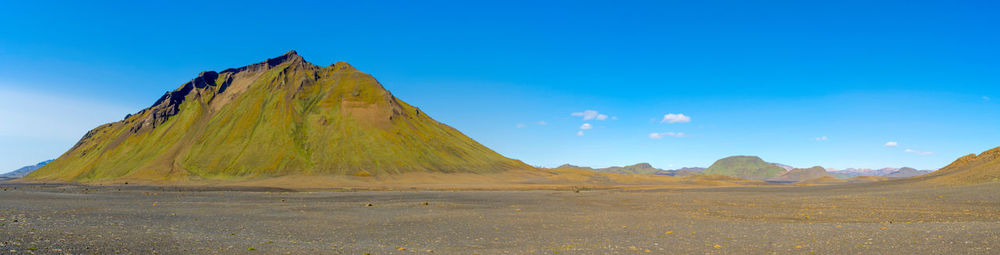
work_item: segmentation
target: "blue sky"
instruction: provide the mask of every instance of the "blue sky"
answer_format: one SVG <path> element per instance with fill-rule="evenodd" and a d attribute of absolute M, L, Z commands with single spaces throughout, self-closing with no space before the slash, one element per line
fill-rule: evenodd
<path fill-rule="evenodd" d="M 376 77 L 395 95 L 501 153 L 541 167 L 566 163 L 599 167 L 646 162 L 662 168 L 709 165 L 716 159 L 732 155 L 758 155 L 766 160 L 802 167 L 817 165 L 835 168 L 909 166 L 927 169 L 939 168 L 958 157 L 1000 146 L 1000 21 L 1000 5 L 992 1 L 831 1 L 773 1 L 533 2 L 503 1 L 483 3 L 425 1 L 221 2 L 211 3 L 172 1 L 118 2 L 59 2 L 19 1 L 0 3 L 0 89 L 0 172 L 56 157 L 67 150 L 89 129 L 149 106 L 155 99 L 206 70 L 218 70 L 255 63 L 293 49 L 315 64 L 324 65 L 343 60 Z M 663 121 L 671 114 L 674 123 Z"/>

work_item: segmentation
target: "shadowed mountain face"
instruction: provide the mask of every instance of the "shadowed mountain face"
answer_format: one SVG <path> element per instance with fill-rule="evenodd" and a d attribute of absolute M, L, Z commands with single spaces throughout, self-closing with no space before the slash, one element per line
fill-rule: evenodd
<path fill-rule="evenodd" d="M 764 161 L 758 157 L 754 156 L 732 156 L 715 161 L 712 166 L 701 172 L 704 174 L 716 174 L 736 177 L 748 179 L 762 179 L 771 177 L 775 177 L 785 172 L 785 169 L 770 163 Z"/>
<path fill-rule="evenodd" d="M 19 178 L 23 177 L 40 168 L 53 160 L 46 160 L 35 165 L 27 166 L 18 169 L 8 173 L 0 174 L 0 179 L 8 179 Z"/>
<path fill-rule="evenodd" d="M 942 184 L 975 184 L 993 182 L 1000 182 L 1000 146 L 983 152 L 978 155 L 972 154 L 964 156 L 945 167 L 933 172 L 917 177 L 927 182 Z"/>
<path fill-rule="evenodd" d="M 298 175 L 379 175 L 409 172 L 488 173 L 514 169 L 534 169 L 522 162 L 504 157 L 466 136 L 457 130 L 434 120 L 419 109 L 396 98 L 372 77 L 343 62 L 324 67 L 313 65 L 292 51 L 279 57 L 255 64 L 219 72 L 208 71 L 159 98 L 152 106 L 117 122 L 102 125 L 90 131 L 72 148 L 53 162 L 29 175 L 28 179 L 46 179 L 70 181 L 84 181 L 126 178 L 158 180 Z"/>

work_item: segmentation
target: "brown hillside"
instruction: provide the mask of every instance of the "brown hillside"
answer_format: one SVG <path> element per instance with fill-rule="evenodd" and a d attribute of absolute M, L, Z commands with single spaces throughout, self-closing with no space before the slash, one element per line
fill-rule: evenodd
<path fill-rule="evenodd" d="M 915 178 L 928 183 L 941 184 L 975 184 L 991 182 L 1000 182 L 1000 147 L 997 147 L 979 154 L 980 155 L 971 154 L 962 157 L 945 167 L 925 175 Z"/>

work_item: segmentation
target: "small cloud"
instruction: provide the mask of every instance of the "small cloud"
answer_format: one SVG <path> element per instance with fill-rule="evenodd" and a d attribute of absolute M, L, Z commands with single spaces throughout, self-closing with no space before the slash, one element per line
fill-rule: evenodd
<path fill-rule="evenodd" d="M 904 152 L 918 155 L 927 156 L 935 154 L 933 152 L 929 152 L 919 151 L 911 149 L 905 149 Z"/>
<path fill-rule="evenodd" d="M 986 96 L 982 96 L 982 99 L 985 101 L 990 101 L 991 99 L 990 97 Z"/>
<path fill-rule="evenodd" d="M 648 137 L 651 139 L 661 139 L 665 137 L 675 137 L 680 138 L 687 137 L 687 134 L 680 132 L 674 133 L 676 132 L 657 133 L 653 132 L 655 133 L 650 133 Z"/>
<path fill-rule="evenodd" d="M 605 114 L 602 114 L 596 111 L 592 110 L 586 110 L 582 112 L 577 112 L 571 113 L 571 116 L 578 116 L 583 118 L 583 120 L 605 120 L 609 118 L 609 116 Z"/>
<path fill-rule="evenodd" d="M 538 125 L 542 125 L 543 126 L 548 124 L 547 122 L 543 121 L 539 121 L 535 123 Z"/>
<path fill-rule="evenodd" d="M 884 144 L 884 147 L 897 147 L 898 145 L 898 143 L 894 141 L 889 141 Z"/>
<path fill-rule="evenodd" d="M 830 139 L 826 136 L 820 136 L 822 137 L 817 137 L 813 138 L 813 140 L 818 141 L 827 141 Z"/>
<path fill-rule="evenodd" d="M 612 116 L 611 118 L 612 120 L 616 120 L 619 119 L 615 116 Z"/>
<path fill-rule="evenodd" d="M 527 126 L 523 124 L 519 123 L 515 126 L 518 128 L 526 128 Z"/>
<path fill-rule="evenodd" d="M 593 128 L 593 126 L 592 125 L 588 123 L 585 123 L 580 126 L 581 131 L 582 130 L 589 130 Z"/>
<path fill-rule="evenodd" d="M 584 134 L 583 130 L 579 130 L 581 131 L 578 131 L 576 135 L 579 136 L 584 136 Z"/>
<path fill-rule="evenodd" d="M 683 114 L 677 114 L 669 113 L 671 114 L 666 114 L 661 121 L 661 123 L 687 123 L 691 121 L 690 117 Z"/>

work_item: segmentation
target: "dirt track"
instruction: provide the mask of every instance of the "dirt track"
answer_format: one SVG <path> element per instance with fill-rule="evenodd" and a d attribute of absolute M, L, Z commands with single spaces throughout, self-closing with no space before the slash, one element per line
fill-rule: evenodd
<path fill-rule="evenodd" d="M 1000 252 L 1000 184 L 952 188 L 936 188 L 872 183 L 816 187 L 781 187 L 719 188 L 645 191 L 454 191 L 288 192 L 267 189 L 230 191 L 118 186 L 71 186 L 0 184 L 7 191 L 0 191 L 0 253 L 53 253 L 94 254 L 129 253 L 316 254 L 399 254 L 422 253 L 455 254 L 653 253 L 782 254 L 994 254 Z"/>

